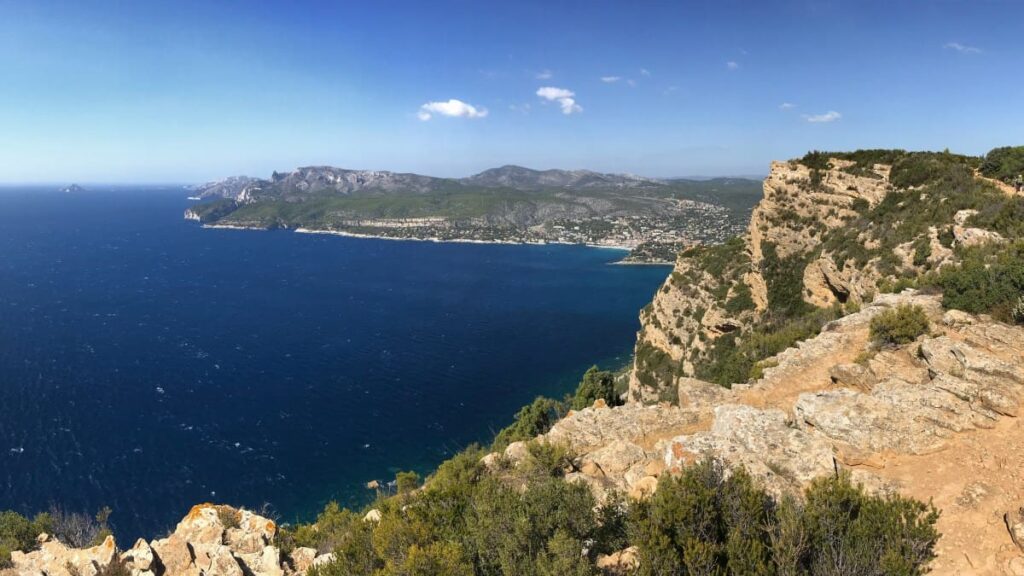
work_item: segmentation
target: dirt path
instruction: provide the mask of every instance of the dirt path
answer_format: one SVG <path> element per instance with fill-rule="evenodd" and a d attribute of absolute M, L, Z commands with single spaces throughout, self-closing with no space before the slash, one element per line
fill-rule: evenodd
<path fill-rule="evenodd" d="M 1006 194 L 1011 196 L 1024 195 L 1016 190 L 1012 185 L 1005 183 L 1001 181 L 983 176 L 979 171 L 975 170 L 975 177 L 991 184 Z"/>
<path fill-rule="evenodd" d="M 1012 542 L 1003 520 L 1003 514 L 1024 505 L 1024 423 L 1018 418 L 1002 418 L 994 429 L 958 434 L 946 449 L 936 453 L 921 456 L 899 455 L 889 457 L 884 468 L 866 470 L 880 477 L 897 481 L 904 487 L 901 491 L 906 495 L 925 501 L 931 500 L 942 512 L 937 526 L 942 536 L 937 549 L 938 557 L 931 567 L 935 576 L 973 574 L 1014 574 L 1006 569 L 1011 559 L 1024 557 Z M 1024 560 L 1017 560 L 1022 568 Z"/>

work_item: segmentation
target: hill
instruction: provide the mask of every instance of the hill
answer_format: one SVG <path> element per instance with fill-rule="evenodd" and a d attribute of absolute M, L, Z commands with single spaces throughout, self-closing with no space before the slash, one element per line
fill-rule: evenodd
<path fill-rule="evenodd" d="M 663 181 L 636 176 L 561 170 L 536 171 L 516 166 L 503 166 L 461 180 L 379 171 L 361 171 L 327 167 L 304 167 L 289 173 L 274 173 L 269 180 L 236 177 L 196 187 L 195 194 L 206 201 L 190 208 L 185 216 L 207 225 L 252 228 L 277 228 L 393 238 L 519 242 L 579 243 L 636 249 L 632 260 L 673 262 L 675 253 L 684 245 L 719 241 L 740 231 L 755 201 L 758 183 L 745 179 L 722 179 L 707 181 Z"/>

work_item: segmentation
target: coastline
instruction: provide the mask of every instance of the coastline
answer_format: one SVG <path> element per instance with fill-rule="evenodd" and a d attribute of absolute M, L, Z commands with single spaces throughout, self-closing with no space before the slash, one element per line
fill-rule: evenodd
<path fill-rule="evenodd" d="M 544 245 L 585 246 L 591 248 L 630 252 L 632 248 L 620 245 L 546 241 L 484 240 L 464 238 L 410 237 L 399 237 L 374 234 L 329 230 L 322 230 L 299 227 L 294 229 L 286 228 L 282 229 L 297 233 L 306 234 L 333 235 L 353 238 L 442 243 L 494 244 L 499 245 Z M 202 224 L 202 228 L 219 229 L 265 231 L 270 229 L 261 227 L 224 224 Z M 661 263 L 627 262 L 617 261 L 611 264 L 628 264 L 665 265 Z"/>

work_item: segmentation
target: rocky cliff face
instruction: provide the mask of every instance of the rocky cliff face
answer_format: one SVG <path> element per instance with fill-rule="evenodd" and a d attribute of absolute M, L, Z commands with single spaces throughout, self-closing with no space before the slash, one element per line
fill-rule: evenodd
<path fill-rule="evenodd" d="M 878 163 L 856 156 L 774 162 L 763 186 L 764 197 L 754 210 L 747 232 L 739 239 L 721 246 L 698 247 L 681 254 L 673 271 L 649 307 L 642 311 L 629 397 L 634 401 L 673 400 L 678 379 L 708 374 L 706 368 L 722 350 L 723 336 L 732 347 L 769 323 L 778 328 L 783 319 L 807 315 L 809 311 L 835 309 L 835 316 L 871 301 L 879 291 L 956 261 L 953 247 L 1002 242 L 997 232 L 971 226 L 976 211 L 962 207 L 983 204 L 986 198 L 1006 195 L 970 172 L 969 166 L 952 163 L 939 168 L 927 163 L 939 160 L 900 153 L 894 165 Z M 934 181 L 917 175 L 924 170 L 934 170 Z"/>
<path fill-rule="evenodd" d="M 577 470 L 565 476 L 568 481 L 586 483 L 600 499 L 612 489 L 641 500 L 655 491 L 658 477 L 709 456 L 735 467 L 742 466 L 775 494 L 796 493 L 815 478 L 846 471 L 858 482 L 878 493 L 900 493 L 934 503 L 943 511 L 938 527 L 943 536 L 933 568 L 935 574 L 998 574 L 1024 564 L 1024 549 L 1014 545 L 1014 529 L 1024 535 L 1024 518 L 1017 512 L 1024 504 L 1024 426 L 1019 419 L 1024 401 L 1024 329 L 953 310 L 943 312 L 939 297 L 908 291 L 898 294 L 881 294 L 858 311 L 826 325 L 819 334 L 773 357 L 760 379 L 728 389 L 692 378 L 677 378 L 678 405 L 632 403 L 611 409 L 601 404 L 567 415 L 542 440 L 569 446 L 577 456 Z M 908 345 L 879 349 L 869 341 L 870 319 L 899 305 L 920 305 L 929 318 L 929 332 Z M 513 443 L 503 455 L 514 462 L 524 457 L 524 447 Z"/>

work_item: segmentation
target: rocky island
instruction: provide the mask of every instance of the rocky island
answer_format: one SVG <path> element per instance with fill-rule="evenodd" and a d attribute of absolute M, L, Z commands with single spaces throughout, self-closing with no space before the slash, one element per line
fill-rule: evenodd
<path fill-rule="evenodd" d="M 216 227 L 267 229 L 280 228 L 304 232 L 401 239 L 517 243 L 565 243 L 624 248 L 633 251 L 627 262 L 671 263 L 681 247 L 701 243 L 717 243 L 736 234 L 743 226 L 759 194 L 759 184 L 753 180 L 725 178 L 706 180 L 660 180 L 631 175 L 605 174 L 582 170 L 535 170 L 505 165 L 460 180 L 380 171 L 349 170 L 330 167 L 303 167 L 289 173 L 275 173 L 267 180 L 239 176 L 195 187 L 191 193 L 203 201 L 185 211 L 185 218 Z"/>
<path fill-rule="evenodd" d="M 978 157 L 896 150 L 819 153 L 773 164 L 747 229 L 731 241 L 685 249 L 653 301 L 642 313 L 633 363 L 621 374 L 589 370 L 574 395 L 564 400 L 537 398 L 488 447 L 472 446 L 445 463 L 422 483 L 414 473 L 398 473 L 394 489 L 357 513 L 330 503 L 313 523 L 286 526 L 231 506 L 200 504 L 169 535 L 119 551 L 112 537 L 77 550 L 25 527 L 9 572 L 28 575 L 210 575 L 575 574 L 1024 574 L 1024 365 L 1024 195 L 1007 185 L 1006 158 L 1024 159 L 1024 147 Z"/>
<path fill-rule="evenodd" d="M 65 193 L 79 193 L 87 191 L 85 188 L 77 184 L 71 184 L 60 189 L 60 192 Z"/>

